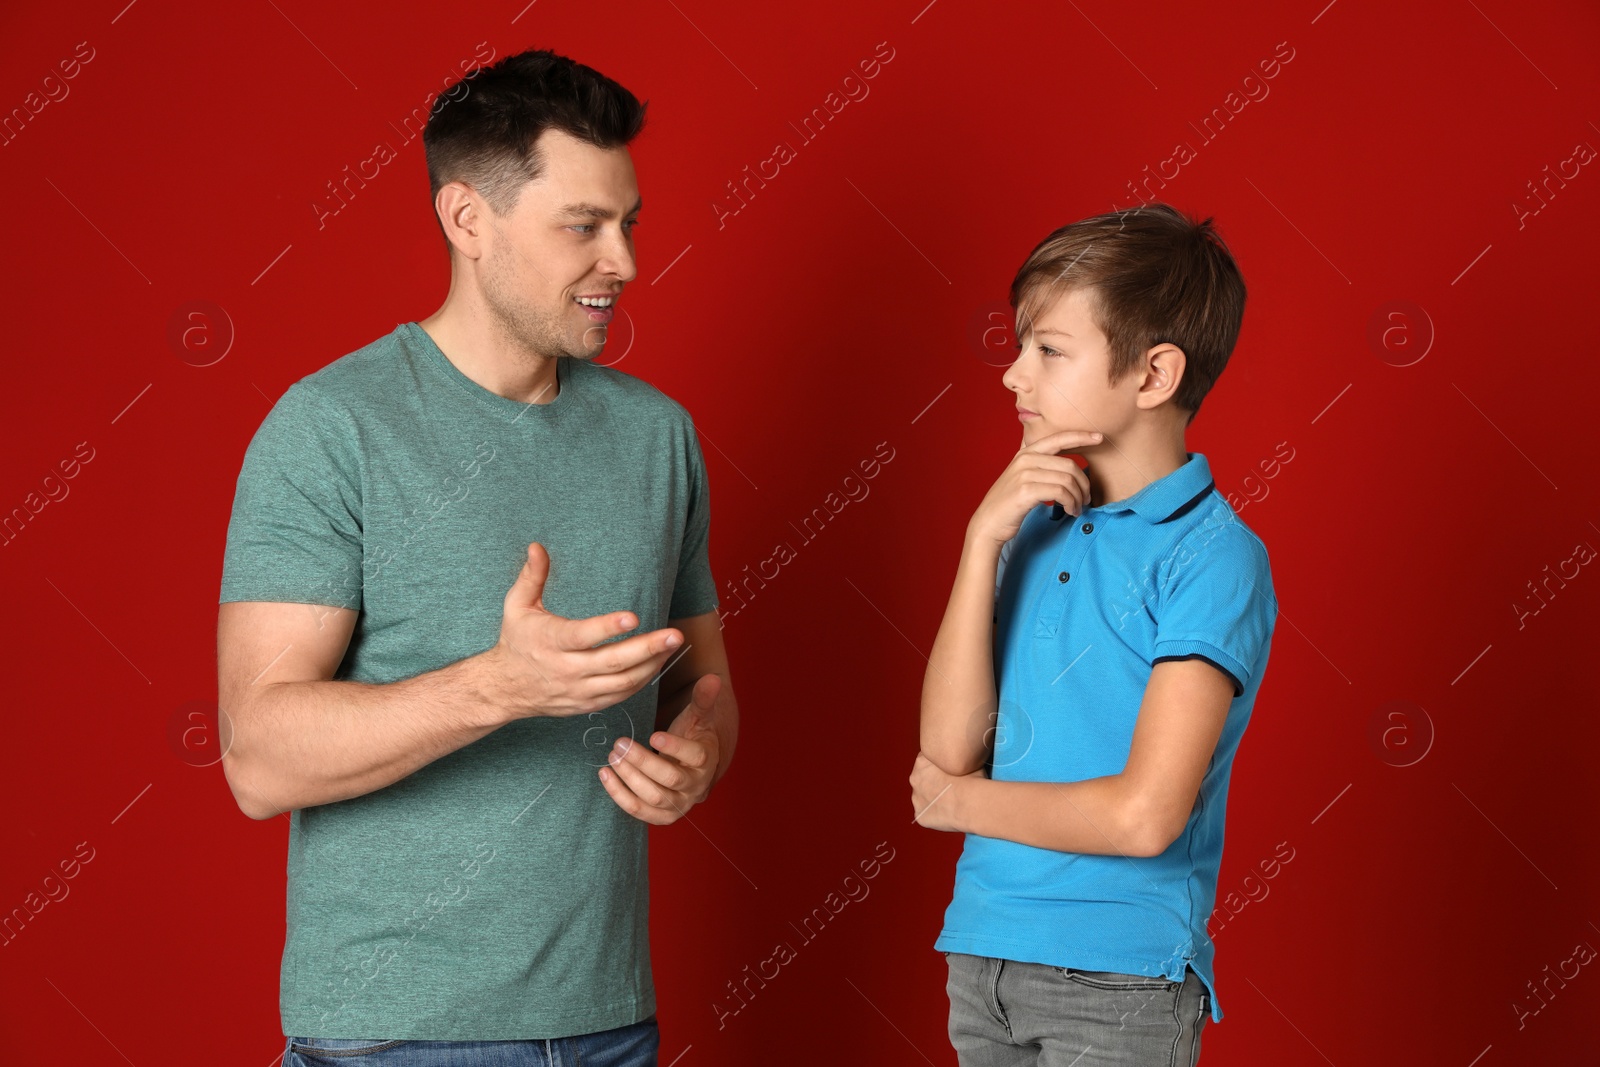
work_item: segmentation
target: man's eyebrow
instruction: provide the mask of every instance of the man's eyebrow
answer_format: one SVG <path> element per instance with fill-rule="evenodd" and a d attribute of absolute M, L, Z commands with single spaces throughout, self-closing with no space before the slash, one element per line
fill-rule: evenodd
<path fill-rule="evenodd" d="M 607 219 L 615 217 L 615 213 L 606 208 L 586 202 L 579 202 L 562 206 L 557 213 L 560 217 L 569 218 L 588 218 Z M 637 214 L 642 208 L 642 198 L 637 200 L 628 212 L 629 215 Z"/>

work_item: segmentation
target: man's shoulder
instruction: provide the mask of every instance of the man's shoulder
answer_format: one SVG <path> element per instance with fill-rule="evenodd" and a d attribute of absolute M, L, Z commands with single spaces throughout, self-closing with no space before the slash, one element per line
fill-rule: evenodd
<path fill-rule="evenodd" d="M 636 418 L 692 427 L 693 418 L 686 407 L 651 383 L 612 366 L 596 364 L 591 361 L 572 359 L 572 373 L 582 376 L 582 387 L 625 418 Z"/>
<path fill-rule="evenodd" d="M 305 375 L 290 386 L 290 391 L 297 391 L 302 396 L 345 408 L 362 399 L 392 395 L 394 387 L 396 370 L 409 356 L 397 328 L 381 336 Z"/>

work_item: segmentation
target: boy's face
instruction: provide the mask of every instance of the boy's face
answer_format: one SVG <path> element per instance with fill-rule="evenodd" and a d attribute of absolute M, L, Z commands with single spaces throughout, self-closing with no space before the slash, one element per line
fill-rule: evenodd
<path fill-rule="evenodd" d="M 1108 340 L 1093 320 L 1090 310 L 1092 299 L 1089 291 L 1077 287 L 1040 308 L 1037 320 L 1030 323 L 1020 310 L 1017 317 L 1018 356 L 1002 377 L 1005 386 L 1015 392 L 1017 406 L 1035 414 L 1021 413 L 1024 445 L 1064 429 L 1104 433 L 1101 445 L 1073 449 L 1084 453 L 1107 446 L 1134 421 L 1138 410 L 1136 400 L 1143 375 L 1129 372 L 1116 386 L 1108 383 L 1111 355 Z"/>
<path fill-rule="evenodd" d="M 492 216 L 494 240 L 480 279 L 485 300 L 502 329 L 525 348 L 548 357 L 593 358 L 603 351 L 616 300 L 625 284 L 636 276 L 632 233 L 641 203 L 630 155 L 625 147 L 602 149 L 552 128 L 545 130 L 536 143 L 545 160 L 542 178 L 524 184 L 513 210 L 507 216 Z M 578 297 L 610 297 L 613 308 L 605 309 L 579 304 Z"/>

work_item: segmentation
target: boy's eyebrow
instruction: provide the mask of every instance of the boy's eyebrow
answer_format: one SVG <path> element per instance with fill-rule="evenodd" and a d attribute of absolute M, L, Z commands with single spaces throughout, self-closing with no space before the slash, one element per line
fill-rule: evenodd
<path fill-rule="evenodd" d="M 569 218 L 590 218 L 607 219 L 615 217 L 615 213 L 605 208 L 585 202 L 578 202 L 565 205 L 559 208 L 557 213 L 560 217 Z M 638 213 L 642 207 L 642 197 L 634 202 L 634 206 L 626 213 L 630 215 Z"/>
<path fill-rule="evenodd" d="M 1049 328 L 1035 330 L 1034 333 L 1041 335 L 1050 335 L 1074 339 L 1072 334 Z"/>

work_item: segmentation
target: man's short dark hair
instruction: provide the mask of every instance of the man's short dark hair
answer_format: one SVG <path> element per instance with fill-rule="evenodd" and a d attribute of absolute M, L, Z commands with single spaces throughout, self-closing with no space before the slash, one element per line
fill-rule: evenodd
<path fill-rule="evenodd" d="M 1010 304 L 1019 310 L 1019 335 L 1059 296 L 1076 289 L 1086 290 L 1095 322 L 1109 340 L 1111 385 L 1139 366 L 1147 350 L 1161 343 L 1171 343 L 1185 352 L 1185 369 L 1173 402 L 1192 422 L 1203 400 L 1227 364 L 1240 330 L 1246 297 L 1244 278 L 1209 217 L 1198 223 L 1169 204 L 1151 202 L 1129 210 L 1090 217 L 1055 230 L 1034 249 L 1016 275 L 1010 290 Z"/>
<path fill-rule="evenodd" d="M 445 90 L 424 129 L 423 138 L 432 200 L 444 185 L 458 180 L 478 191 L 497 215 L 506 215 L 514 209 L 523 184 L 542 175 L 544 162 L 534 143 L 545 130 L 553 128 L 601 148 L 621 147 L 634 140 L 644 125 L 646 106 L 624 87 L 587 66 L 547 50 L 529 50 L 473 70 Z"/>

